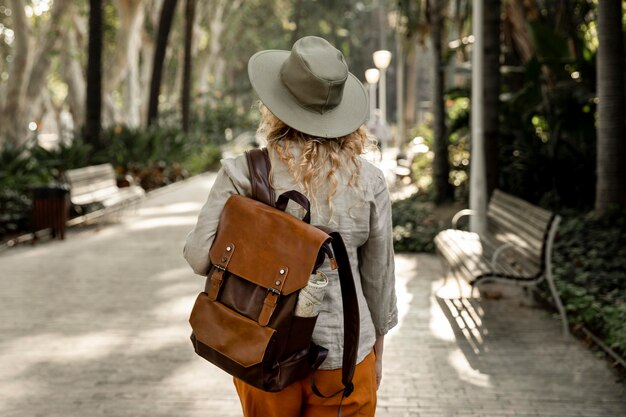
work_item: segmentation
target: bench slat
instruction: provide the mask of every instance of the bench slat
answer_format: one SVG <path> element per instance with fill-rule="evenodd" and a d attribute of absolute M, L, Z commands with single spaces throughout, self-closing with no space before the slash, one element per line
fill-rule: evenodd
<path fill-rule="evenodd" d="M 530 217 L 547 222 L 553 217 L 553 213 L 540 207 L 534 205 L 524 200 L 499 190 L 495 190 L 492 196 L 490 203 L 495 203 L 506 206 L 516 207 L 519 212 L 527 213 Z"/>
<path fill-rule="evenodd" d="M 516 234 L 509 228 L 502 226 L 499 222 L 493 221 L 488 224 L 488 232 L 486 237 L 493 239 L 501 244 L 510 243 L 518 247 L 531 256 L 540 256 L 542 252 L 543 242 L 544 241 L 543 237 L 539 239 L 527 235 L 523 232 Z"/>
<path fill-rule="evenodd" d="M 542 233 L 545 230 L 546 224 L 550 222 L 551 217 L 547 219 L 533 217 L 526 212 L 518 210 L 518 208 L 511 206 L 506 206 L 499 204 L 491 204 L 488 208 L 487 217 L 501 217 L 506 220 L 515 227 L 521 226 L 522 227 L 530 232 Z"/>
<path fill-rule="evenodd" d="M 507 211 L 500 207 L 490 209 L 487 215 L 487 221 L 497 222 L 501 227 L 503 229 L 509 230 L 517 234 L 521 232 L 529 238 L 542 242 L 549 222 L 542 222 L 540 225 L 534 224 L 524 217 L 524 213 Z"/>

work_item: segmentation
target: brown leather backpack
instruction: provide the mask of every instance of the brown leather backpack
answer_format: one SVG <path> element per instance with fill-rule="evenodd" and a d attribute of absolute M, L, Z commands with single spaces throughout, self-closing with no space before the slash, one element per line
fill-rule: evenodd
<path fill-rule="evenodd" d="M 317 317 L 297 317 L 294 312 L 299 290 L 306 286 L 312 273 L 329 257 L 332 265 L 338 266 L 344 313 L 344 345 L 342 375 L 343 388 L 337 392 L 346 397 L 353 391 L 352 378 L 354 373 L 359 335 L 359 313 L 354 282 L 346 249 L 339 233 L 320 227 L 310 225 L 310 205 L 305 196 L 295 190 L 282 194 L 274 203 L 274 192 L 269 183 L 269 160 L 266 149 L 247 152 L 253 198 L 234 194 L 228 199 L 222 212 L 216 236 L 209 253 L 210 263 L 205 290 L 198 295 L 189 320 L 193 331 L 191 338 L 196 353 L 230 374 L 257 388 L 272 392 L 279 391 L 294 382 L 305 378 L 323 362 L 328 351 L 312 342 L 311 338 Z M 301 220 L 284 211 L 290 199 L 305 208 L 307 215 Z"/>

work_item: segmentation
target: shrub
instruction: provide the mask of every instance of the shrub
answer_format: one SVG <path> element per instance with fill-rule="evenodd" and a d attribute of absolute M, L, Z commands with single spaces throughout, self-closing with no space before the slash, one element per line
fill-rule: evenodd
<path fill-rule="evenodd" d="M 438 232 L 443 229 L 443 225 L 433 215 L 433 205 L 429 200 L 427 195 L 419 194 L 416 194 L 406 199 L 393 202 L 392 211 L 394 249 L 399 252 L 426 252 L 433 253 L 435 250 L 433 239 Z"/>
<path fill-rule="evenodd" d="M 626 210 L 617 210 L 601 218 L 593 214 L 575 214 L 567 217 L 560 228 L 559 239 L 555 242 L 554 257 L 554 272 L 557 285 L 571 321 L 583 324 L 604 339 L 606 343 L 621 354 L 626 355 L 626 263 Z"/>
<path fill-rule="evenodd" d="M 195 153 L 189 156 L 183 163 L 184 167 L 188 171 L 190 175 L 195 175 L 210 170 L 218 168 L 221 157 L 221 151 L 219 147 L 212 145 L 206 145 L 199 153 Z"/>

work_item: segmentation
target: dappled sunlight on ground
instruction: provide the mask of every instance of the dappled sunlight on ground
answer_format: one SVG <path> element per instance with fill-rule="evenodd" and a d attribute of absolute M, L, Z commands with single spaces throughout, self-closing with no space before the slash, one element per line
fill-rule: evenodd
<path fill-rule="evenodd" d="M 169 214 L 179 214 L 188 213 L 196 216 L 202 206 L 202 204 L 198 202 L 193 202 L 189 201 L 185 202 L 165 205 L 152 207 L 143 207 L 138 209 L 136 214 L 143 217 L 150 216 L 161 216 Z"/>
<path fill-rule="evenodd" d="M 122 346 L 127 341 L 125 333 L 111 330 L 107 330 L 70 336 L 58 333 L 47 333 L 17 338 L 8 343 L 2 345 L 3 355 L 2 362 L 16 360 L 19 356 L 20 366 L 24 369 L 39 362 L 46 362 L 65 363 L 98 359 L 109 354 L 116 349 Z M 1 365 L 2 370 L 8 368 Z M 27 349 L 24 347 L 32 347 Z"/>
<path fill-rule="evenodd" d="M 454 332 L 446 315 L 437 300 L 440 297 L 445 297 L 453 294 L 458 296 L 458 289 L 451 280 L 438 279 L 433 281 L 430 286 L 431 290 L 430 307 L 430 328 L 432 335 L 441 340 L 453 342 L 455 338 Z"/>
<path fill-rule="evenodd" d="M 173 317 L 185 317 L 185 321 L 187 319 L 193 305 L 197 292 L 196 292 L 191 295 L 182 296 L 166 301 L 154 306 L 151 316 L 160 319 L 167 319 Z"/>
<path fill-rule="evenodd" d="M 182 277 L 187 277 L 191 274 L 193 274 L 189 266 L 185 265 L 185 266 L 179 268 L 169 269 L 156 274 L 151 278 L 159 281 L 176 281 Z M 182 248 L 181 251 L 182 254 Z"/>
<path fill-rule="evenodd" d="M 482 373 L 471 366 L 466 357 L 460 349 L 454 349 L 448 356 L 448 362 L 456 371 L 460 380 L 479 387 L 487 388 L 491 388 L 490 375 Z"/>
<path fill-rule="evenodd" d="M 407 285 L 410 280 L 414 278 L 417 268 L 417 264 L 413 258 L 398 255 L 396 258 L 395 268 L 396 274 L 396 290 L 398 313 L 398 325 L 391 330 L 386 337 L 386 341 L 389 342 L 396 334 L 402 326 L 410 307 L 413 296 L 407 289 Z"/>
<path fill-rule="evenodd" d="M 184 327 L 177 324 L 166 326 L 159 326 L 158 328 L 148 329 L 134 334 L 128 338 L 124 351 L 128 354 L 140 354 L 152 351 L 157 351 L 178 345 L 180 341 L 189 336 L 189 330 Z"/>
<path fill-rule="evenodd" d="M 189 226 L 190 230 L 196 223 L 196 215 L 192 216 L 165 216 L 139 220 L 129 220 L 126 224 L 127 229 L 131 231 L 135 231 L 172 226 Z"/>

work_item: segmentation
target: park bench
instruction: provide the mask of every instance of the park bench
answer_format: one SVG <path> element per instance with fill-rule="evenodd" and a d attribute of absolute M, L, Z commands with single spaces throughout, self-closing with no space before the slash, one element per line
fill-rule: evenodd
<path fill-rule="evenodd" d="M 87 206 L 97 206 L 97 211 L 82 215 L 80 221 L 91 219 L 103 214 L 108 213 L 122 209 L 141 198 L 145 195 L 145 191 L 139 186 L 133 184 L 128 187 L 119 188 L 117 185 L 116 174 L 112 165 L 108 164 L 103 164 L 68 170 L 65 173 L 66 180 L 70 187 L 70 202 L 78 211 L 84 213 Z M 79 222 L 79 220 L 74 219 L 69 222 Z"/>
<path fill-rule="evenodd" d="M 562 321 L 564 337 L 570 334 L 566 314 L 554 283 L 552 272 L 552 256 L 553 244 L 560 221 L 560 216 L 499 190 L 495 190 L 488 205 L 486 233 L 480 235 L 476 233 L 456 229 L 459 219 L 465 216 L 476 214 L 473 210 L 462 210 L 453 217 L 452 228 L 440 232 L 435 238 L 435 243 L 446 270 L 446 278 L 450 273 L 458 280 L 464 279 L 472 286 L 472 297 L 476 288 L 483 283 L 497 281 L 529 287 L 535 286 L 545 279 L 547 283 Z"/>

